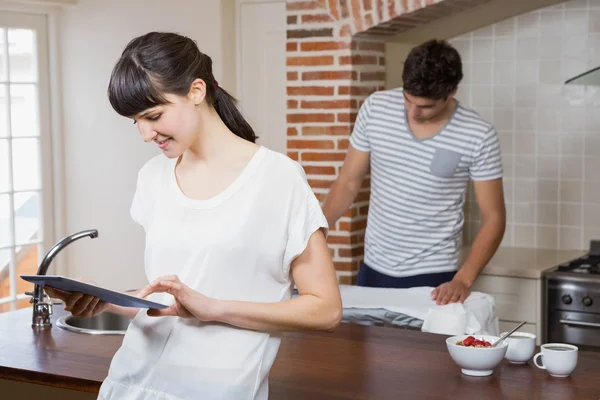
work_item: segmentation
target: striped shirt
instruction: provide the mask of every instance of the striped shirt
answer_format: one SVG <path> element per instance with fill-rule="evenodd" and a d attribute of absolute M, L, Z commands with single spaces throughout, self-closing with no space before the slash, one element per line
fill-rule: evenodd
<path fill-rule="evenodd" d="M 351 145 L 359 151 L 370 152 L 371 174 L 371 193 L 365 239 L 365 263 L 374 270 L 390 276 L 399 277 L 454 271 L 458 269 L 461 233 L 464 221 L 463 208 L 468 180 L 481 181 L 497 179 L 502 177 L 500 145 L 494 127 L 483 119 L 474 111 L 459 104 L 447 124 L 434 136 L 424 139 L 417 139 L 408 126 L 402 87 L 374 93 L 361 106 L 350 140 Z"/>

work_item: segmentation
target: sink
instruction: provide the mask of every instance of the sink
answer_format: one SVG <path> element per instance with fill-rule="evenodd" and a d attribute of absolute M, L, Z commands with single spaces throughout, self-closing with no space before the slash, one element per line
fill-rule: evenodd
<path fill-rule="evenodd" d="M 73 332 L 89 334 L 110 335 L 124 335 L 132 319 L 116 314 L 108 312 L 105 312 L 94 317 L 86 318 L 75 317 L 71 315 L 62 316 L 57 320 L 56 325 L 63 329 Z"/>

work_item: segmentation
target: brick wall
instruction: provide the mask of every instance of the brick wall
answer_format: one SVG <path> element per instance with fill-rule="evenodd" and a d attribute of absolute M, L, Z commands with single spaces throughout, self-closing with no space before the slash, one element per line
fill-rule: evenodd
<path fill-rule="evenodd" d="M 287 0 L 287 117 L 288 155 L 302 164 L 308 176 L 309 183 L 320 201 L 324 200 L 343 163 L 348 146 L 348 139 L 359 108 L 366 97 L 374 91 L 385 89 L 385 39 L 397 33 L 488 0 Z M 370 180 L 367 178 L 351 209 L 331 229 L 328 242 L 332 251 L 340 283 L 354 283 L 358 269 L 363 257 L 363 245 L 368 205 Z"/>

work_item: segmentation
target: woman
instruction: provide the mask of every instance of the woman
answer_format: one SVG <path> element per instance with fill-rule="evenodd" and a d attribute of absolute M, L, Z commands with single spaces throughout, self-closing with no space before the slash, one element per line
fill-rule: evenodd
<path fill-rule="evenodd" d="M 137 296 L 171 305 L 166 310 L 141 312 L 101 302 L 96 298 L 74 294 L 70 295 L 48 288 L 49 295 L 65 300 L 65 308 L 75 315 L 90 317 L 106 310 L 134 318 L 111 364 L 108 376 L 101 387 L 99 400 L 170 399 L 266 399 L 268 395 L 268 374 L 279 348 L 278 331 L 301 330 L 330 330 L 338 326 L 341 316 L 341 301 L 334 269 L 325 238 L 327 222 L 300 166 L 285 156 L 255 144 L 255 134 L 238 110 L 234 99 L 219 86 L 213 75 L 211 58 L 200 51 L 191 39 L 176 34 L 154 32 L 134 39 L 129 43 L 113 70 L 108 89 L 109 101 L 119 114 L 133 119 L 144 141 L 156 143 L 163 152 L 141 167 L 131 208 L 131 216 L 146 232 L 145 269 L 149 283 Z M 295 283 L 300 296 L 291 298 Z"/>

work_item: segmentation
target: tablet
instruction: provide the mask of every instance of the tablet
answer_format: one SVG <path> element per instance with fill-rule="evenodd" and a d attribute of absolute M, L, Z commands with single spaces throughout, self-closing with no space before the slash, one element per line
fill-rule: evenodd
<path fill-rule="evenodd" d="M 166 309 L 168 306 L 134 296 L 104 288 L 91 284 L 61 276 L 45 275 L 21 275 L 20 277 L 26 281 L 43 286 L 48 286 L 68 292 L 80 292 L 98 297 L 103 301 L 125 307 L 129 307 L 155 309 Z"/>

